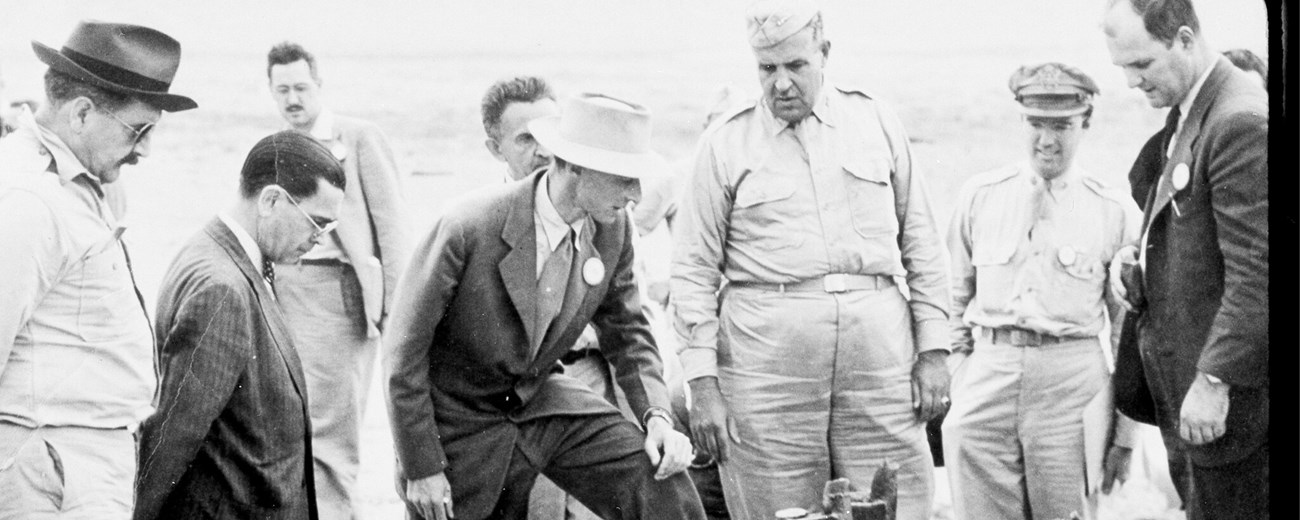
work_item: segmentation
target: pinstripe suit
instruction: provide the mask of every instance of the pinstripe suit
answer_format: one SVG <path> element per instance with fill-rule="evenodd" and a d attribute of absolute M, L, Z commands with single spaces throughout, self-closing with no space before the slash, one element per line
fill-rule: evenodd
<path fill-rule="evenodd" d="M 248 518 L 303 519 L 316 517 L 312 479 L 310 423 L 301 365 L 287 327 L 262 278 L 226 224 L 215 219 L 183 247 L 169 269 L 159 295 L 156 328 L 161 376 L 156 414 L 143 423 L 140 436 L 135 518 Z"/>

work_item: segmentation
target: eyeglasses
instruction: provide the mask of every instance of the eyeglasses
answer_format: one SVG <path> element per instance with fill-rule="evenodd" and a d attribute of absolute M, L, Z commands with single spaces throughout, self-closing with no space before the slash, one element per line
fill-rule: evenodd
<path fill-rule="evenodd" d="M 132 132 L 134 136 L 133 146 L 138 145 L 149 133 L 155 127 L 155 123 L 147 123 L 138 129 L 134 126 L 127 123 L 118 116 L 111 110 L 96 105 L 97 108 L 109 115 L 120 124 Z"/>
<path fill-rule="evenodd" d="M 281 187 L 279 188 L 283 191 L 288 199 L 299 212 L 311 223 L 315 230 L 311 238 L 314 240 L 319 238 L 334 230 L 338 224 L 337 220 L 331 221 L 322 226 L 317 223 L 316 219 L 305 211 L 288 191 Z"/>

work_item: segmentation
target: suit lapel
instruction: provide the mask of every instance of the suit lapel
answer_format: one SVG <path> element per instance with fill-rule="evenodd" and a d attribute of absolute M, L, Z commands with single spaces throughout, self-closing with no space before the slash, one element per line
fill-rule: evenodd
<path fill-rule="evenodd" d="M 536 233 L 533 215 L 533 190 L 541 176 L 537 175 L 529 181 L 515 182 L 516 191 L 509 206 L 509 210 L 502 232 L 502 239 L 512 248 L 498 264 L 500 276 L 527 334 L 528 342 L 523 347 L 525 353 L 534 340 L 534 335 L 543 333 L 535 330 L 534 318 L 537 308 Z"/>
<path fill-rule="evenodd" d="M 1224 68 L 1233 66 L 1224 58 L 1219 58 L 1200 90 L 1185 118 L 1173 151 L 1166 162 L 1156 185 L 1154 196 L 1145 212 L 1148 225 L 1155 220 L 1156 216 L 1169 204 L 1179 190 L 1173 183 L 1173 173 L 1181 165 L 1188 169 L 1188 185 L 1191 184 L 1190 176 L 1192 172 L 1193 150 L 1198 140 L 1206 114 L 1217 96 L 1222 84 L 1232 71 Z"/>
<path fill-rule="evenodd" d="M 271 336 L 277 350 L 286 366 L 295 389 L 305 406 L 307 402 L 300 360 L 290 340 L 290 334 L 281 314 L 278 305 L 263 281 L 259 270 L 255 267 L 231 230 L 219 219 L 215 219 L 208 225 L 207 232 L 226 253 L 239 269 L 253 288 L 257 296 L 259 311 L 268 325 Z"/>

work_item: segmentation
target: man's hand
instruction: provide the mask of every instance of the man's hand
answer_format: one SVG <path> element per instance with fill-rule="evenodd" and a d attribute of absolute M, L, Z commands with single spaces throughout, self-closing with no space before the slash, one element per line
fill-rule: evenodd
<path fill-rule="evenodd" d="M 1111 445 L 1107 451 L 1103 463 L 1103 478 L 1101 491 L 1106 494 L 1110 493 L 1113 486 L 1116 481 L 1124 482 L 1128 480 L 1132 449 L 1127 447 L 1116 445 Z"/>
<path fill-rule="evenodd" d="M 425 520 L 446 520 L 454 518 L 451 489 L 444 473 L 440 472 L 431 476 L 416 480 L 406 480 L 405 501 L 419 513 Z"/>
<path fill-rule="evenodd" d="M 919 354 L 912 371 L 912 395 L 913 407 L 920 422 L 927 422 L 937 417 L 946 411 L 949 403 L 949 393 L 950 375 L 946 364 L 947 350 L 938 349 L 923 352 Z"/>
<path fill-rule="evenodd" d="M 1193 445 L 1202 445 L 1213 441 L 1223 436 L 1226 431 L 1226 418 L 1229 406 L 1229 385 L 1223 382 L 1215 383 L 1210 382 L 1204 373 L 1198 371 L 1185 397 L 1180 410 L 1179 433 L 1181 438 Z"/>
<path fill-rule="evenodd" d="M 1128 292 L 1122 280 L 1122 265 L 1131 264 L 1138 262 L 1138 250 L 1136 246 L 1128 245 L 1119 249 L 1113 257 L 1108 267 L 1108 284 L 1113 300 L 1117 301 L 1128 311 L 1134 311 L 1134 306 L 1128 301 Z"/>
<path fill-rule="evenodd" d="M 655 480 L 662 480 L 682 471 L 688 467 L 693 458 L 693 451 L 690 439 L 683 434 L 673 429 L 671 424 L 667 419 L 657 416 L 652 416 L 646 424 L 647 433 L 644 448 L 651 461 L 657 468 L 655 475 Z"/>
<path fill-rule="evenodd" d="M 728 442 L 740 443 L 740 439 L 734 419 L 726 412 L 717 377 L 703 377 L 694 379 L 689 382 L 692 399 L 690 414 L 691 430 L 695 446 L 709 454 L 719 463 L 726 462 L 728 455 Z"/>

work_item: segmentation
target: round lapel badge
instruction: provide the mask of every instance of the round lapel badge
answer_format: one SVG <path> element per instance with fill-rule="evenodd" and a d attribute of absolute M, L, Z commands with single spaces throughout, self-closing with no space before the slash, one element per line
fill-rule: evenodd
<path fill-rule="evenodd" d="M 348 153 L 347 147 L 339 141 L 335 140 L 330 142 L 329 149 L 332 154 L 337 160 L 342 161 L 347 157 Z"/>
<path fill-rule="evenodd" d="M 1188 184 L 1190 180 L 1190 174 L 1189 169 L 1186 163 L 1179 163 L 1174 169 L 1172 173 L 1172 183 L 1175 190 L 1179 191 L 1185 188 Z"/>
<path fill-rule="evenodd" d="M 1066 246 L 1059 249 L 1058 254 L 1058 259 L 1063 266 L 1072 266 L 1075 262 L 1077 258 L 1077 253 L 1071 246 Z"/>
<path fill-rule="evenodd" d="M 605 275 L 605 269 L 600 259 L 595 256 L 586 260 L 583 266 L 582 271 L 584 281 L 589 285 L 594 286 L 601 282 Z"/>

